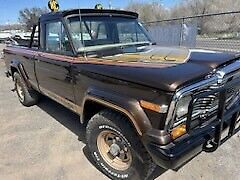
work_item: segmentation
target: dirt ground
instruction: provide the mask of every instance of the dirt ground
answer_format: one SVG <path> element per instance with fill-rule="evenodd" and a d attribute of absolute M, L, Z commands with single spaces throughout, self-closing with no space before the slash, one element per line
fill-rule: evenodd
<path fill-rule="evenodd" d="M 0 61 L 0 180 L 31 180 L 39 179 L 46 180 L 50 179 L 89 180 L 101 180 L 108 179 L 101 172 L 96 169 L 92 162 L 84 142 L 84 128 L 79 122 L 79 117 L 51 100 L 47 98 L 43 98 L 39 105 L 28 108 L 22 106 L 17 99 L 16 93 L 12 92 L 13 86 L 11 79 L 7 79 L 4 75 L 4 64 L 2 58 Z M 238 133 L 219 148 L 216 152 L 208 154 L 202 153 L 178 171 L 176 172 L 170 170 L 164 171 L 159 168 L 155 171 L 153 178 L 160 180 L 196 180 L 200 179 L 213 180 L 224 180 L 229 179 L 236 180 L 240 180 L 240 133 Z"/>

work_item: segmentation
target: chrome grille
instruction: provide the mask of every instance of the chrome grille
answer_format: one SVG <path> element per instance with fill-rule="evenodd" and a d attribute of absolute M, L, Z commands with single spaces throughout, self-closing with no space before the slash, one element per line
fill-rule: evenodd
<path fill-rule="evenodd" d="M 212 94 L 206 97 L 199 98 L 194 101 L 193 105 L 192 120 L 199 118 L 203 121 L 211 116 L 216 115 L 217 113 L 219 102 L 219 93 L 214 93 L 216 94 Z M 227 90 L 226 99 L 226 110 L 230 109 L 236 99 L 236 98 L 240 97 L 240 94 L 239 87 L 235 87 L 237 88 Z M 215 84 L 197 93 L 198 94 L 209 92 L 210 92 L 215 89 L 219 88 L 219 84 Z"/>
<path fill-rule="evenodd" d="M 189 104 L 191 111 L 192 117 L 190 117 L 189 122 L 191 122 L 190 127 L 196 127 L 204 121 L 210 122 L 216 119 L 217 115 L 217 112 L 227 111 L 231 114 L 231 109 L 233 109 L 240 106 L 240 60 L 236 60 L 230 64 L 223 65 L 220 69 L 215 70 L 203 80 L 188 86 L 178 89 L 174 95 L 171 103 L 169 109 L 165 125 L 166 131 L 182 123 L 186 123 L 188 119 L 188 114 L 182 117 L 177 117 L 176 113 L 178 109 L 178 103 L 184 98 L 188 96 L 192 96 L 196 98 L 193 102 Z M 218 108 L 219 101 L 218 99 L 220 98 L 219 93 L 223 92 L 223 90 L 227 90 L 229 88 L 234 88 L 234 90 L 228 91 L 226 96 L 223 96 L 224 98 L 226 97 L 226 105 L 225 109 Z M 204 96 L 204 93 L 206 97 L 202 98 L 199 98 Z M 221 100 L 223 100 L 222 97 L 221 95 Z"/>
<path fill-rule="evenodd" d="M 226 110 L 230 109 L 234 104 L 240 101 L 240 93 L 239 86 L 233 89 L 228 90 L 227 93 L 226 106 Z"/>
<path fill-rule="evenodd" d="M 194 120 L 195 119 L 200 117 L 201 119 L 205 119 L 212 115 L 212 114 L 216 113 L 217 109 L 218 109 L 218 105 L 219 101 L 218 98 L 218 94 L 213 94 L 215 95 L 210 95 L 206 97 L 196 99 L 193 105 L 192 119 Z"/>

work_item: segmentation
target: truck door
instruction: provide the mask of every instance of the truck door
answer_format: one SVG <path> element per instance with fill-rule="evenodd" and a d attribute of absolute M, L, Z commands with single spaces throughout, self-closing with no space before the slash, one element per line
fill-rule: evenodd
<path fill-rule="evenodd" d="M 52 22 L 41 23 L 41 41 L 42 51 L 39 51 L 36 57 L 36 74 L 39 86 L 41 92 L 58 101 L 64 102 L 61 104 L 74 102 L 74 98 L 73 87 L 71 72 L 71 66 L 73 59 L 70 55 L 72 51 L 66 32 L 63 25 L 61 21 L 50 21 Z"/>

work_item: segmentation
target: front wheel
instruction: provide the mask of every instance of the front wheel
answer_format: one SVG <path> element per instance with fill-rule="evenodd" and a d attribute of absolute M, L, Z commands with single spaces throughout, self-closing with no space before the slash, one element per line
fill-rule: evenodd
<path fill-rule="evenodd" d="M 151 175 L 156 166 L 149 155 L 146 151 L 139 138 L 136 134 L 134 130 L 128 123 L 127 119 L 123 116 L 117 113 L 110 111 L 102 111 L 91 118 L 87 126 L 86 139 L 87 137 L 87 145 L 92 156 L 94 160 L 103 173 L 112 179 L 145 179 Z"/>

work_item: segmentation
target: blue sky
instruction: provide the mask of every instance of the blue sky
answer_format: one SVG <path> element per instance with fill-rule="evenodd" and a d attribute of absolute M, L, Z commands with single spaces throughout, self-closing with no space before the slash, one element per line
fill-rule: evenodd
<path fill-rule="evenodd" d="M 0 24 L 5 24 L 8 22 L 13 23 L 18 21 L 19 10 L 23 9 L 27 7 L 29 8 L 34 7 L 42 7 L 47 6 L 48 0 L 0 0 L 0 13 L 1 11 L 0 20 Z M 58 0 L 61 9 L 77 8 L 78 7 L 87 8 L 91 8 L 95 6 L 95 4 L 99 3 L 103 4 L 104 7 L 108 7 L 108 0 Z M 112 0 L 112 6 L 115 7 L 119 8 L 123 8 L 132 0 Z M 180 0 L 158 0 L 161 2 L 167 7 L 171 7 L 172 6 Z M 148 1 L 146 0 L 137 0 L 138 2 L 141 1 Z"/>

